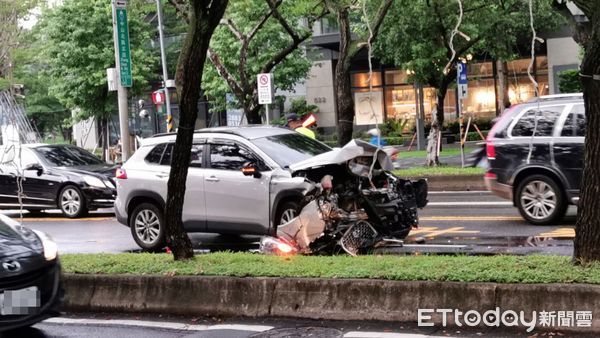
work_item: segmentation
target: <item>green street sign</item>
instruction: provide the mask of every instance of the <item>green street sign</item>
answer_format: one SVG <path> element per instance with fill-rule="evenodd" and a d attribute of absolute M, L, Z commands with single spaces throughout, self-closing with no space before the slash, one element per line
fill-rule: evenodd
<path fill-rule="evenodd" d="M 132 87 L 132 67 L 130 51 L 127 13 L 126 8 L 121 8 L 117 7 L 116 10 L 117 30 L 118 36 L 118 44 L 120 72 L 121 85 L 124 87 Z"/>

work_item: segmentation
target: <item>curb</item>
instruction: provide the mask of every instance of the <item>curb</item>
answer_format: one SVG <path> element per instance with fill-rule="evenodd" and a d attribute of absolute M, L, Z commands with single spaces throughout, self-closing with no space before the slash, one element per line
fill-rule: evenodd
<path fill-rule="evenodd" d="M 449 175 L 447 176 L 423 176 L 428 179 L 429 190 L 434 191 L 486 191 L 487 189 L 484 180 L 483 175 Z M 418 179 L 423 177 L 415 177 L 409 179 Z"/>
<path fill-rule="evenodd" d="M 66 311 L 167 313 L 180 315 L 211 316 L 279 317 L 327 320 L 371 320 L 397 322 L 418 322 L 418 309 L 457 309 L 463 311 L 475 310 L 482 314 L 493 309 L 523 311 L 528 319 L 534 311 L 592 311 L 593 317 L 591 327 L 571 327 L 564 330 L 582 332 L 600 332 L 600 309 L 596 306 L 600 298 L 600 285 L 576 284 L 515 284 L 381 280 L 357 279 L 277 278 L 195 276 L 125 275 L 91 275 L 65 274 L 63 281 L 66 293 L 65 305 Z M 442 324 L 442 316 L 438 313 L 432 313 L 429 323 Z M 456 325 L 453 316 L 448 315 L 449 325 Z M 538 328 L 551 329 L 540 325 L 538 319 Z"/>

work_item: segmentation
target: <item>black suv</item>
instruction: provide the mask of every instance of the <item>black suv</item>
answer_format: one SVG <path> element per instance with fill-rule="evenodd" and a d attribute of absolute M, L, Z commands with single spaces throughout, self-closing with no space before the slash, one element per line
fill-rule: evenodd
<path fill-rule="evenodd" d="M 516 105 L 505 111 L 489 133 L 486 143 L 489 168 L 484 177 L 489 190 L 502 197 L 511 200 L 528 222 L 538 225 L 555 223 L 563 217 L 569 204 L 578 204 L 584 154 L 585 118 L 584 102 L 581 94 L 543 96 L 523 104 Z"/>

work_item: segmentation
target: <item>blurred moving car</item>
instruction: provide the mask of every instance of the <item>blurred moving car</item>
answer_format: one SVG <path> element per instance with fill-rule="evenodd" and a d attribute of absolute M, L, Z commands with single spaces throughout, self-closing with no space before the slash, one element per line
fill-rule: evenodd
<path fill-rule="evenodd" d="M 50 317 L 58 315 L 58 310 L 63 294 L 60 277 L 61 272 L 56 243 L 44 233 L 21 226 L 16 222 L 4 215 L 0 215 L 0 331 L 4 331 L 31 325 Z"/>
<path fill-rule="evenodd" d="M 541 96 L 539 102 L 535 99 L 523 104 L 515 105 L 505 111 L 488 135 L 486 145 L 489 168 L 484 177 L 489 190 L 501 197 L 511 200 L 525 219 L 532 224 L 539 225 L 555 223 L 563 217 L 569 205 L 578 203 L 583 166 L 584 140 L 586 125 L 584 102 L 581 94 Z"/>
<path fill-rule="evenodd" d="M 20 146 L 0 146 L 0 209 L 16 209 L 20 207 L 18 190 L 19 174 L 23 174 L 22 189 L 22 198 L 23 208 L 32 211 L 59 208 L 66 217 L 73 218 L 84 216 L 88 211 L 113 206 L 116 192 L 114 181 L 115 166 L 104 162 L 94 155 L 83 149 L 72 145 L 24 144 Z"/>

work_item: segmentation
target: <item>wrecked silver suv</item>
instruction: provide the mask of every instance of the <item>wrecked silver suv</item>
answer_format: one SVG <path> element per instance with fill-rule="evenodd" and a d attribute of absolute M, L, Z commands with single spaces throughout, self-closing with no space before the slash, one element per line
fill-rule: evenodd
<path fill-rule="evenodd" d="M 345 146 L 290 166 L 293 176 L 303 177 L 314 185 L 302 201 L 300 215 L 287 223 L 278 226 L 276 238 L 264 238 L 261 242 L 261 251 L 268 253 L 302 253 L 333 254 L 342 251 L 354 255 L 388 243 L 401 244 L 412 228 L 418 225 L 417 208 L 423 208 L 427 203 L 427 184 L 425 180 L 414 181 L 404 180 L 390 173 L 393 165 L 385 151 L 360 140 L 353 140 Z"/>
<path fill-rule="evenodd" d="M 394 217 L 399 217 L 397 225 L 402 224 L 402 230 L 396 234 L 398 238 L 406 235 L 417 221 L 416 209 L 412 206 L 407 209 L 403 206 L 392 210 L 385 206 L 384 200 L 395 201 L 394 193 L 385 198 L 374 195 L 366 198 L 375 203 L 374 210 L 361 206 L 364 188 L 374 193 L 378 190 L 351 178 L 359 177 L 347 170 L 366 170 L 357 158 L 356 166 L 348 167 L 348 162 L 360 154 L 367 155 L 376 148 L 361 141 L 340 149 L 332 149 L 321 143 L 288 129 L 262 126 L 212 128 L 195 131 L 184 200 L 182 220 L 186 232 L 199 232 L 277 236 L 277 226 L 292 221 L 323 185 L 320 181 L 327 175 L 332 176 L 332 189 L 337 199 L 335 205 L 354 216 L 365 218 L 365 213 L 373 224 L 379 224 L 375 217 L 382 217 L 387 225 Z M 165 134 L 146 139 L 135 153 L 117 172 L 117 198 L 115 202 L 115 211 L 118 221 L 131 228 L 132 237 L 140 247 L 149 251 L 160 251 L 165 245 L 164 222 L 164 211 L 175 134 Z M 380 151 L 378 155 L 387 162 L 378 161 L 374 169 L 375 174 L 370 181 L 378 188 L 385 189 L 406 184 L 385 171 L 391 168 L 386 155 Z M 360 151 L 352 150 L 357 144 Z M 340 152 L 348 156 L 337 157 Z"/>

